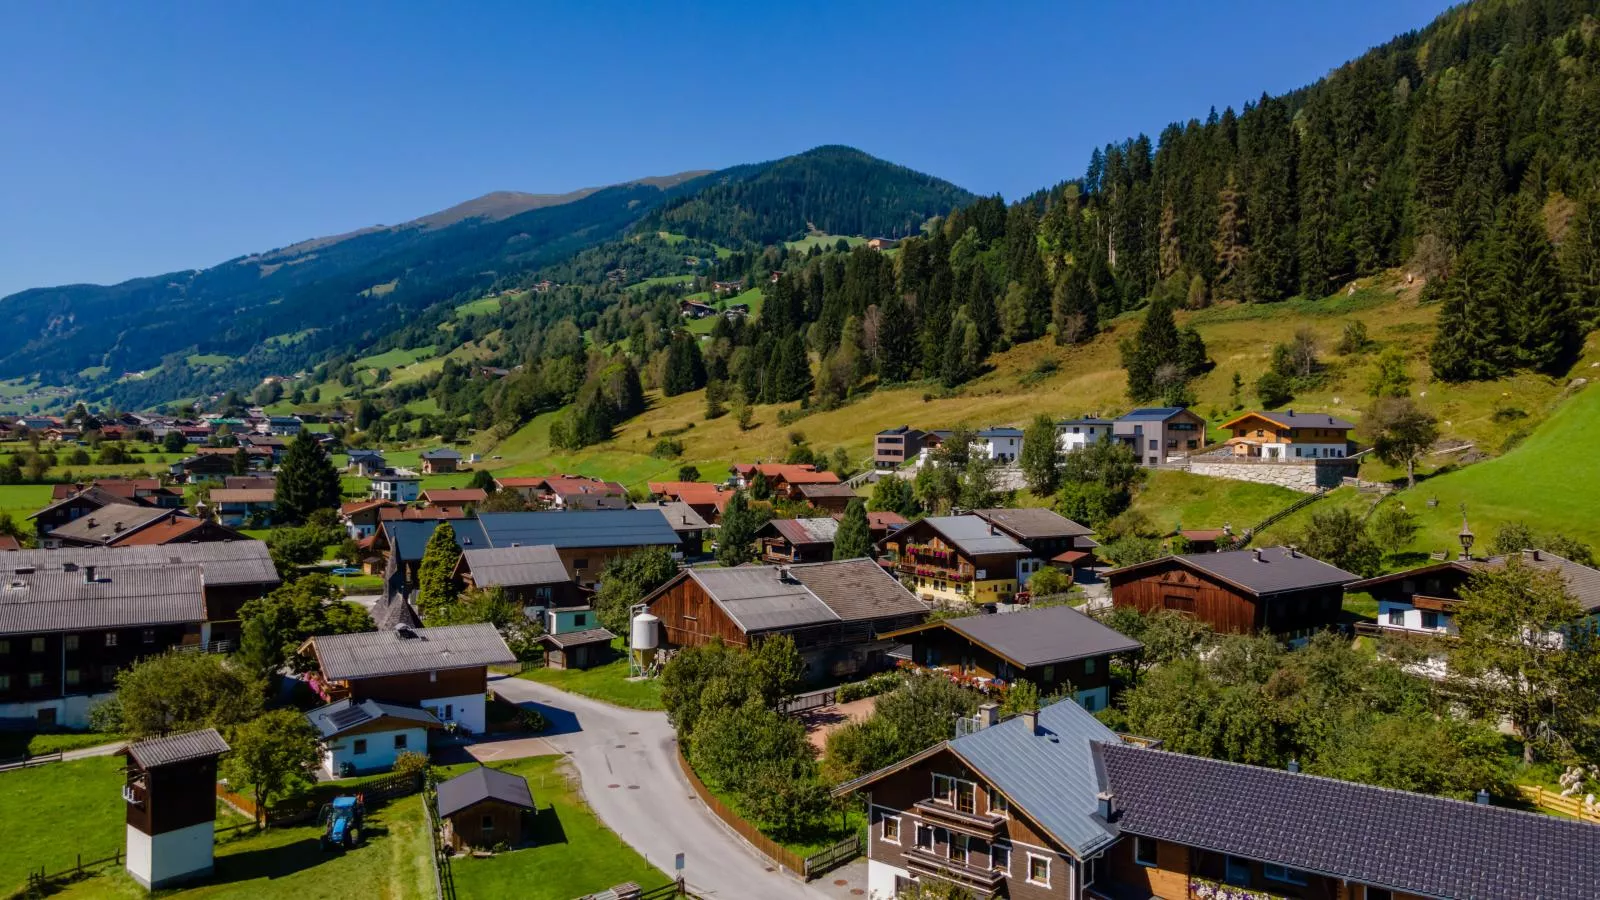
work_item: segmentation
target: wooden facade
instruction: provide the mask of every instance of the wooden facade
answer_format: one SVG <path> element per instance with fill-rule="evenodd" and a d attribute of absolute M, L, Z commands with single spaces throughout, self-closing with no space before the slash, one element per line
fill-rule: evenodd
<path fill-rule="evenodd" d="M 1343 591 L 1339 584 L 1261 596 L 1181 563 L 1176 557 L 1137 567 L 1134 571 L 1109 573 L 1113 603 L 1117 607 L 1132 607 L 1146 614 L 1165 609 L 1191 615 L 1219 633 L 1248 634 L 1264 630 L 1284 637 L 1297 637 L 1338 624 L 1341 615 Z"/>
<path fill-rule="evenodd" d="M 1078 692 L 1111 686 L 1109 654 L 1032 667 L 1018 667 L 984 646 L 974 642 L 955 630 L 943 627 L 928 627 L 899 638 L 912 646 L 912 662 L 929 667 L 956 667 L 964 674 L 1008 681 L 1027 680 L 1046 695 L 1069 685 Z"/>
<path fill-rule="evenodd" d="M 200 642 L 200 623 L 0 636 L 0 703 L 26 703 L 53 700 L 67 696 L 100 694 L 114 691 L 117 673 L 145 657 L 165 653 L 171 648 Z M 39 726 L 56 726 L 54 706 L 40 710 Z"/>
<path fill-rule="evenodd" d="M 124 791 L 127 825 L 147 835 L 162 834 L 215 820 L 218 756 L 206 756 L 201 758 L 144 769 L 130 758 Z"/>
<path fill-rule="evenodd" d="M 1024 555 L 1020 553 L 980 555 L 967 554 L 947 541 L 923 520 L 908 525 L 886 536 L 879 546 L 894 563 L 896 573 L 907 587 L 928 602 L 981 603 L 1011 602 L 1018 588 L 1018 562 Z"/>
<path fill-rule="evenodd" d="M 482 696 L 487 690 L 487 666 L 472 666 L 459 668 L 352 679 L 346 682 L 335 682 L 328 685 L 329 702 L 348 698 L 356 701 L 371 700 L 416 706 L 435 698 L 474 695 Z"/>
<path fill-rule="evenodd" d="M 447 816 L 447 840 L 456 848 L 463 851 L 473 848 L 490 848 L 500 844 L 516 847 L 523 843 L 525 819 L 534 813 L 517 805 L 491 798 L 481 801 Z"/>

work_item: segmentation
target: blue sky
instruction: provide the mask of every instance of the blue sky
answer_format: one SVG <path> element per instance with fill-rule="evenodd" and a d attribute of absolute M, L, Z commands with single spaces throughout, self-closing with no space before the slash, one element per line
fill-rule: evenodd
<path fill-rule="evenodd" d="M 1306 83 L 1396 33 L 1422 26 L 1447 5 L 1441 0 L 1342 0 L 1338 3 L 1218 2 L 768 3 L 210 3 L 72 4 L 20 1 L 0 5 L 0 293 L 63 282 L 101 282 L 211 265 L 234 256 L 372 224 L 400 222 L 497 188 L 549 193 L 650 175 L 776 158 L 824 143 L 844 143 L 980 191 L 1013 197 L 1081 173 L 1091 148 L 1130 135 Z"/>

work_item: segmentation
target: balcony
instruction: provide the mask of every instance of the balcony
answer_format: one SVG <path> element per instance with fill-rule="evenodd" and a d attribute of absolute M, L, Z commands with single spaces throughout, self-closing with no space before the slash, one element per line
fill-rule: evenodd
<path fill-rule="evenodd" d="M 914 873 L 957 884 L 973 890 L 981 896 L 989 897 L 994 895 L 1007 879 L 1004 873 L 981 865 L 962 863 L 937 854 L 931 848 L 913 847 L 906 850 L 902 856 L 907 868 Z"/>
<path fill-rule="evenodd" d="M 900 574 L 934 579 L 958 583 L 967 583 L 972 581 L 975 575 L 970 571 L 966 571 L 928 564 L 909 559 L 903 558 L 896 563 L 896 571 Z"/>
<path fill-rule="evenodd" d="M 992 815 L 982 815 L 961 810 L 950 804 L 929 798 L 915 802 L 915 809 L 920 817 L 930 823 L 935 823 L 958 832 L 991 840 L 998 836 L 1006 821 L 1003 817 Z"/>

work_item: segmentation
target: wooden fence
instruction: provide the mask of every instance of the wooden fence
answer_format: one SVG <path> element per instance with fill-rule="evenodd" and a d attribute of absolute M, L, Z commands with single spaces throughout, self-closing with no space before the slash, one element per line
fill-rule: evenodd
<path fill-rule="evenodd" d="M 357 785 L 342 786 L 336 782 L 320 784 L 312 793 L 295 798 L 288 798 L 271 806 L 267 812 L 266 823 L 269 827 L 303 823 L 315 819 L 323 803 L 335 793 L 359 793 L 369 803 L 414 794 L 421 790 L 423 778 L 422 773 L 399 773 Z M 217 797 L 253 820 L 257 818 L 257 808 L 252 798 L 231 792 L 220 783 L 216 787 Z"/>
<path fill-rule="evenodd" d="M 432 851 L 432 867 L 434 875 L 435 900 L 456 900 L 456 891 L 454 886 L 451 856 L 443 840 L 440 824 L 435 813 L 435 796 L 430 789 L 422 798 L 425 817 L 425 826 L 430 836 Z"/>
<path fill-rule="evenodd" d="M 1544 810 L 1560 813 L 1585 822 L 1600 824 L 1600 811 L 1591 811 L 1584 808 L 1582 798 L 1563 796 L 1559 793 L 1536 786 L 1527 786 L 1523 785 L 1518 788 L 1523 797 Z"/>
<path fill-rule="evenodd" d="M 863 854 L 863 845 L 862 836 L 858 833 L 834 845 L 809 856 L 804 859 L 804 877 L 809 881 L 850 861 Z"/>
<path fill-rule="evenodd" d="M 25 898 L 42 898 L 57 892 L 59 886 L 84 877 L 92 871 L 108 864 L 121 867 L 123 860 L 122 849 L 118 848 L 111 856 L 85 861 L 78 853 L 75 865 L 50 874 L 42 865 L 37 871 L 29 870 L 26 885 L 17 896 Z"/>
<path fill-rule="evenodd" d="M 680 768 L 697 795 L 715 815 L 740 836 L 775 863 L 802 877 L 805 872 L 805 859 L 764 835 L 714 795 L 696 775 L 680 749 L 677 754 Z"/>
<path fill-rule="evenodd" d="M 5 760 L 0 760 L 0 772 L 26 768 L 62 761 L 64 756 L 61 750 L 50 753 L 35 755 L 26 755 Z"/>

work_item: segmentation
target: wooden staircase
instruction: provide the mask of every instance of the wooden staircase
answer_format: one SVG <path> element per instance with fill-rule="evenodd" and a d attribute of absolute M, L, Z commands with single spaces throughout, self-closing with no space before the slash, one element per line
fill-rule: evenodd
<path fill-rule="evenodd" d="M 1236 536 L 1228 543 L 1219 543 L 1218 551 L 1228 551 L 1244 549 L 1255 535 L 1274 524 L 1323 498 L 1328 492 L 1329 488 L 1319 488 L 1316 492 L 1305 496 L 1285 507 L 1274 512 Z"/>

